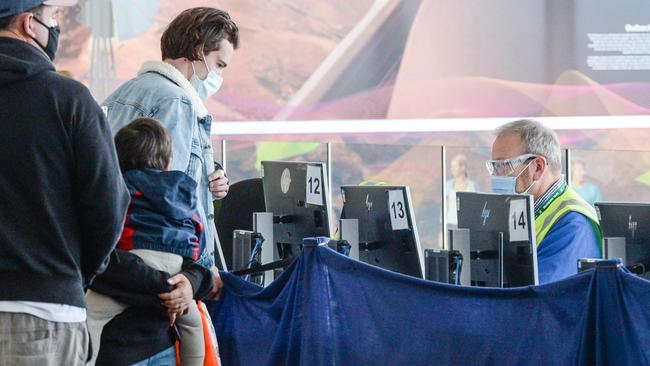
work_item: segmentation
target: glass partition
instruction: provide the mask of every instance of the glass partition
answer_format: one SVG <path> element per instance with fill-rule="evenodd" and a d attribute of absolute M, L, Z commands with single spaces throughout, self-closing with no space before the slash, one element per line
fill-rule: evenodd
<path fill-rule="evenodd" d="M 237 140 L 226 141 L 226 159 L 228 176 L 231 183 L 246 179 L 261 177 L 261 161 L 266 160 L 299 161 L 327 162 L 327 144 L 318 142 L 276 141 L 259 141 Z M 221 156 L 221 140 L 215 144 L 213 139 L 215 154 L 215 159 Z"/>
<path fill-rule="evenodd" d="M 445 191 L 446 217 L 447 229 L 452 229 L 457 228 L 457 217 L 456 192 L 487 192 L 491 191 L 491 183 L 490 176 L 486 168 L 485 161 L 491 158 L 491 148 L 486 148 L 447 147 L 446 150 L 446 176 Z"/>
<path fill-rule="evenodd" d="M 441 247 L 442 240 L 441 235 L 441 150 L 440 146 L 416 145 L 399 145 L 336 143 L 332 146 L 332 198 L 334 210 L 338 219 L 342 208 L 341 185 L 376 184 L 399 185 L 406 185 L 410 188 L 421 245 L 423 249 Z"/>
<path fill-rule="evenodd" d="M 571 150 L 571 185 L 590 203 L 601 201 L 640 202 L 650 202 L 650 152 L 634 151 L 605 151 L 583 150 Z"/>
<path fill-rule="evenodd" d="M 442 156 L 441 146 L 422 144 L 383 144 L 339 142 L 331 144 L 331 188 L 332 215 L 336 220 L 340 217 L 342 206 L 341 185 L 370 185 L 381 184 L 410 186 L 416 219 L 422 248 L 442 248 L 443 243 L 442 216 L 443 209 Z M 567 150 L 562 150 L 563 172 L 570 180 L 572 186 L 592 204 L 597 201 L 650 202 L 650 152 L 636 151 L 570 150 L 570 175 L 566 169 Z M 226 144 L 227 170 L 231 183 L 261 176 L 260 165 L 261 160 L 308 161 L 327 162 L 327 144 L 319 142 L 228 140 Z M 447 229 L 457 226 L 455 192 L 464 191 L 490 192 L 491 188 L 490 177 L 485 167 L 485 161 L 490 158 L 490 147 L 446 147 L 445 172 L 445 184 Z M 221 146 L 222 140 L 213 138 L 215 160 L 222 161 Z"/>

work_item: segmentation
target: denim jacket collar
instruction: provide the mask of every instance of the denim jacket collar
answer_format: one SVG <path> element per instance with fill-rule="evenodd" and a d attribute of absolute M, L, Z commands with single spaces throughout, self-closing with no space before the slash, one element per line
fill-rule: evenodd
<path fill-rule="evenodd" d="M 195 89 L 187 79 L 182 75 L 180 71 L 170 64 L 163 61 L 146 61 L 141 67 L 137 75 L 141 75 L 148 72 L 155 72 L 167 78 L 182 88 L 187 95 L 197 113 L 198 118 L 202 119 L 208 116 L 208 111 Z"/>

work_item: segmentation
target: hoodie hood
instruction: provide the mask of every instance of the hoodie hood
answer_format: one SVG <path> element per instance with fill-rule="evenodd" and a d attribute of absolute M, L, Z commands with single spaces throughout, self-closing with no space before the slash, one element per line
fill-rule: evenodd
<path fill-rule="evenodd" d="M 31 77 L 47 71 L 55 71 L 55 67 L 46 55 L 35 47 L 28 43 L 20 40 L 6 37 L 0 37 L 0 86 L 6 85 L 25 80 Z"/>
<path fill-rule="evenodd" d="M 161 171 L 153 169 L 144 169 L 142 170 L 130 170 L 124 173 L 124 178 L 133 200 L 136 197 L 145 201 L 157 212 L 171 219 L 180 220 L 192 217 L 197 205 L 196 191 L 197 183 L 186 174 L 179 171 Z"/>

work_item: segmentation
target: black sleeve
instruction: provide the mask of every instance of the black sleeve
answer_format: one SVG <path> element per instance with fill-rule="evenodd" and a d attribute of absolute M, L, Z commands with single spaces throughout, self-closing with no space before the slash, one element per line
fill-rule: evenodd
<path fill-rule="evenodd" d="M 118 301 L 131 306 L 159 306 L 161 301 L 157 294 L 171 291 L 175 288 L 166 282 L 171 277 L 169 273 L 157 270 L 147 265 L 137 255 L 117 249 L 110 256 L 110 262 L 105 272 L 96 278 L 90 287 L 92 290 L 113 298 Z M 212 289 L 212 275 L 209 270 L 187 259 L 183 264 L 182 274 L 186 276 L 192 285 L 196 299 L 200 299 L 206 296 Z"/>
<path fill-rule="evenodd" d="M 157 270 L 145 264 L 141 258 L 134 254 L 122 250 L 116 249 L 111 253 L 109 265 L 104 273 L 96 278 L 90 287 L 93 290 L 113 298 L 118 301 L 131 306 L 156 306 L 160 305 L 161 301 L 157 294 L 172 291 L 174 287 L 167 284 L 170 274 L 166 272 Z"/>
<path fill-rule="evenodd" d="M 194 299 L 200 300 L 209 294 L 213 287 L 212 274 L 210 270 L 190 260 L 185 260 L 183 264 L 183 270 L 181 273 L 186 276 L 192 285 L 194 292 Z"/>
<path fill-rule="evenodd" d="M 81 267 L 86 286 L 94 277 L 105 269 L 108 263 L 108 257 L 118 241 L 123 225 L 129 201 L 129 194 L 121 174 L 111 132 L 103 112 L 92 97 L 86 87 L 79 89 L 78 97 L 74 99 L 74 120 L 71 139 L 74 158 L 74 183 L 80 220 L 81 237 L 84 244 L 81 250 Z"/>

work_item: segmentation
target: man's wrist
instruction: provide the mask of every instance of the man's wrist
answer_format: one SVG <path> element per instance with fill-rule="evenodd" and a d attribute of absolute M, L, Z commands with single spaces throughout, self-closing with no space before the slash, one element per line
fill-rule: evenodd
<path fill-rule="evenodd" d="M 199 299 L 203 297 L 211 289 L 212 283 L 212 274 L 210 270 L 199 265 L 195 263 L 193 263 L 184 269 L 182 273 L 189 281 L 192 287 L 192 293 L 195 299 Z"/>

